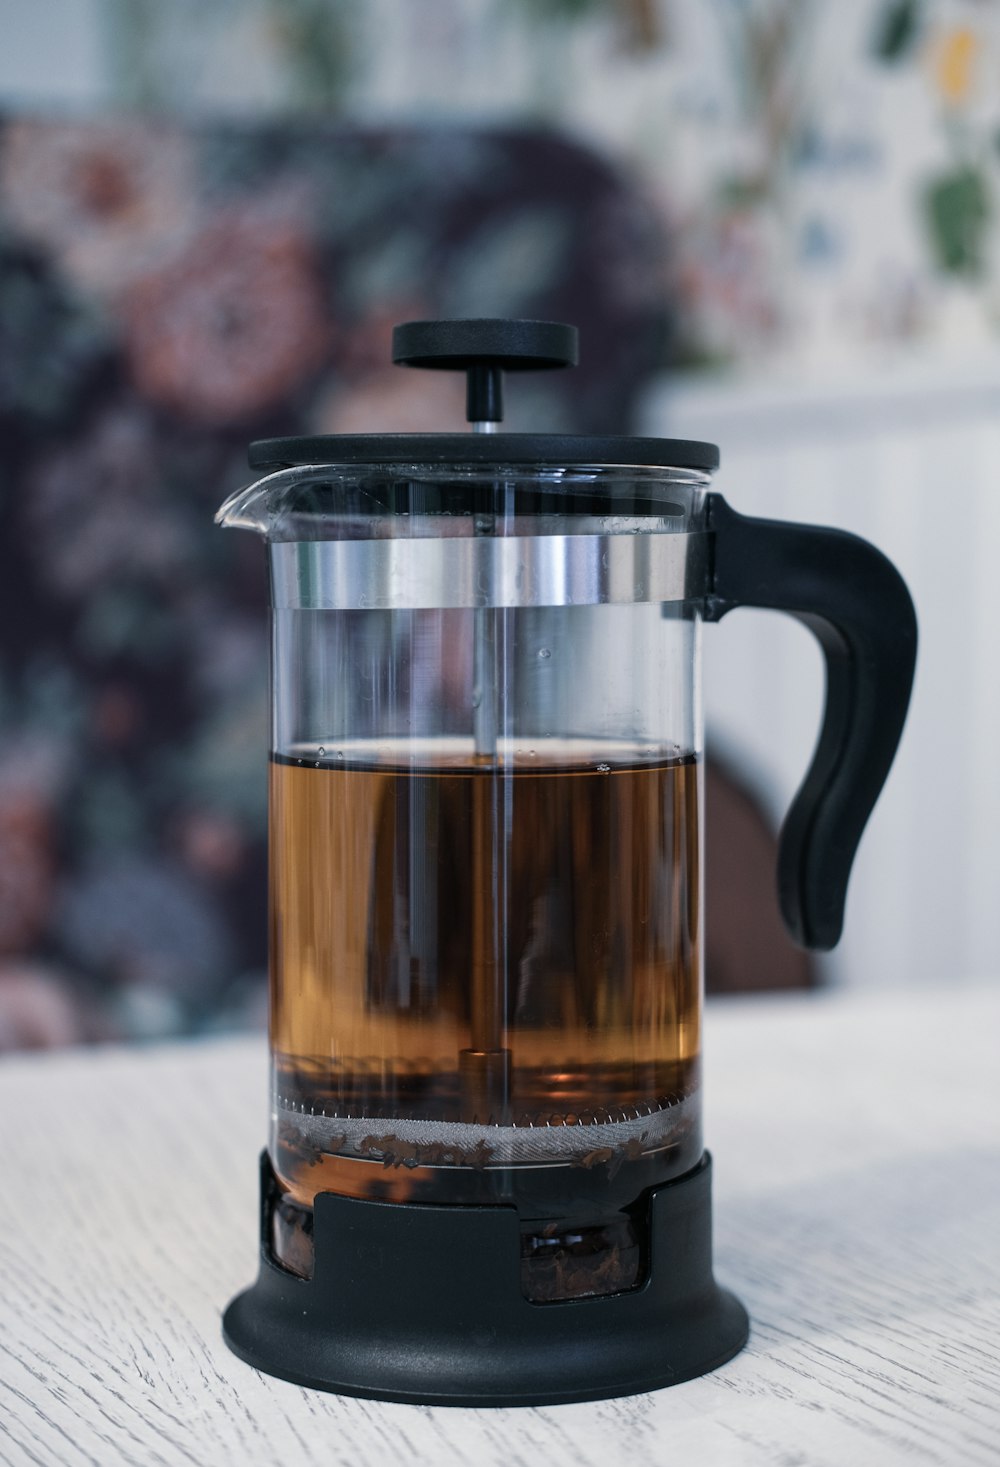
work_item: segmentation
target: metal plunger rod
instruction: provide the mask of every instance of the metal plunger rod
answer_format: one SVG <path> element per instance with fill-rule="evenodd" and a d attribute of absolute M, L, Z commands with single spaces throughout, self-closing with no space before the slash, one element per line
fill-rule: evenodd
<path fill-rule="evenodd" d="M 497 706 L 498 698 L 496 658 L 497 611 L 491 608 L 477 608 L 474 613 L 473 686 L 473 728 L 476 763 L 495 766 L 497 747 Z"/>
<path fill-rule="evenodd" d="M 495 833 L 496 829 L 493 807 L 493 780 L 483 771 L 475 776 L 473 782 L 473 837 L 476 859 L 472 941 L 473 947 L 471 982 L 470 1028 L 471 1049 L 475 1052 L 486 1053 L 500 1051 L 504 1036 L 504 1013 L 501 965 L 499 961 L 498 902 L 499 873 L 496 869 Z"/>
<path fill-rule="evenodd" d="M 503 1033 L 502 996 L 498 990 L 499 943 L 497 899 L 498 871 L 497 829 L 493 811 L 497 746 L 497 610 L 481 607 L 474 612 L 474 728 L 475 762 L 479 769 L 473 780 L 473 832 L 474 871 L 473 952 L 470 1027 L 471 1050 L 486 1053 L 501 1048 Z"/>
<path fill-rule="evenodd" d="M 498 698 L 497 661 L 497 626 L 500 613 L 492 608 L 478 608 L 474 615 L 474 714 L 475 772 L 472 782 L 473 910 L 470 986 L 470 1047 L 461 1052 L 462 1109 L 465 1120 L 502 1121 L 509 1102 L 510 1051 L 505 1048 L 506 1002 L 502 948 L 503 893 L 502 822 L 495 807 L 496 795 Z"/>

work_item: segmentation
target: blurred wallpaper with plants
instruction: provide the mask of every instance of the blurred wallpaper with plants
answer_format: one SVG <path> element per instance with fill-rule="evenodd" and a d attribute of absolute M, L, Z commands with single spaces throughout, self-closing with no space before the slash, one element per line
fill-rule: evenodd
<path fill-rule="evenodd" d="M 670 238 L 668 293 L 676 320 L 669 362 L 685 367 L 768 366 L 824 371 L 863 362 L 873 350 L 913 345 L 962 354 L 991 347 L 1000 326 L 1000 9 L 996 0 L 576 0 L 318 0 L 106 0 L 110 95 L 139 108 L 249 108 L 281 115 L 309 111 L 370 120 L 427 118 L 545 123 L 579 135 L 635 171 L 654 199 Z"/>

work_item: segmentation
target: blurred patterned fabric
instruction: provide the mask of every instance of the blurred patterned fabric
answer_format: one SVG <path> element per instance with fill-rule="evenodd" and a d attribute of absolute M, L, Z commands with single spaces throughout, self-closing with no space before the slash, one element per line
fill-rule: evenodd
<path fill-rule="evenodd" d="M 300 433 L 463 428 L 462 387 L 447 374 L 403 372 L 390 366 L 390 326 L 409 317 L 500 315 L 572 320 L 580 325 L 584 358 L 575 374 L 548 374 L 511 393 L 511 428 L 623 433 L 638 392 L 665 358 L 664 249 L 651 210 L 632 186 L 587 150 L 544 132 L 343 131 L 321 126 L 182 126 L 118 119 L 106 122 L 0 121 L 0 1049 L 100 1038 L 157 1037 L 258 1023 L 265 1009 L 266 578 L 260 546 L 250 537 L 219 534 L 211 516 L 224 495 L 247 479 L 246 444 L 254 437 Z"/>

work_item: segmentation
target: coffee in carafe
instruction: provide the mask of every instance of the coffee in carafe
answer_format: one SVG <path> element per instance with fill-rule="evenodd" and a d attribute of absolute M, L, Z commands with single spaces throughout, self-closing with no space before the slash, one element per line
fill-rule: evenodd
<path fill-rule="evenodd" d="M 702 1156 L 697 1094 L 700 1060 L 699 768 L 694 758 L 632 764 L 618 746 L 575 753 L 571 744 L 483 768 L 444 741 L 413 770 L 390 751 L 306 749 L 271 764 L 271 837 L 275 1174 L 282 1191 L 271 1242 L 275 1256 L 295 1273 L 311 1273 L 311 1204 L 325 1188 L 369 1200 L 446 1202 L 454 1200 L 454 1168 L 467 1168 L 462 1194 L 468 1202 L 518 1204 L 523 1214 L 521 1273 L 526 1298 L 552 1298 L 616 1292 L 637 1282 L 642 1263 L 629 1212 L 653 1182 L 688 1171 Z M 494 890 L 493 803 L 504 805 L 510 828 L 500 891 Z M 565 1166 L 592 1175 L 577 1179 L 567 1196 Z M 485 1053 L 501 1056 L 492 1069 L 475 1059 Z M 338 971 L 335 991 L 322 976 Z M 621 1238 L 632 1239 L 623 1262 Z"/>

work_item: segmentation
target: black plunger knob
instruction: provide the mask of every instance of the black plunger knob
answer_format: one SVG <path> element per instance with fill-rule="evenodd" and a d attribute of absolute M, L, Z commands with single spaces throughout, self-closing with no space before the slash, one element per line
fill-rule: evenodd
<path fill-rule="evenodd" d="M 550 369 L 578 364 L 578 330 L 573 326 L 555 322 L 487 318 L 406 322 L 393 328 L 392 360 L 397 364 L 435 369 L 464 370 L 467 374 L 467 419 L 472 422 L 499 422 L 503 419 L 502 370 L 522 371 Z"/>

